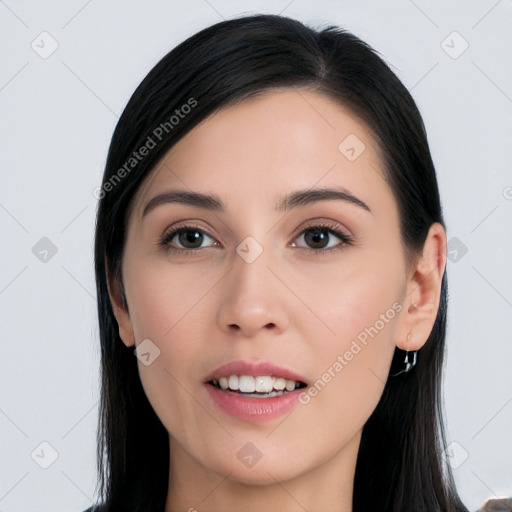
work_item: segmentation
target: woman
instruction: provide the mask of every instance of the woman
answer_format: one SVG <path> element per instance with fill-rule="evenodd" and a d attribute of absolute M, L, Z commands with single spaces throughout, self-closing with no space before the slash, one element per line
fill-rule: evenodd
<path fill-rule="evenodd" d="M 445 442 L 440 395 L 446 320 L 446 237 L 435 173 L 422 120 L 411 95 L 372 48 L 351 34 L 334 26 L 317 31 L 284 16 L 258 15 L 224 21 L 194 34 L 164 57 L 144 79 L 126 106 L 113 135 L 99 198 L 95 250 L 102 365 L 101 411 L 98 431 L 99 493 L 105 511 L 380 511 L 466 511 L 455 490 L 449 466 L 444 461 Z"/>

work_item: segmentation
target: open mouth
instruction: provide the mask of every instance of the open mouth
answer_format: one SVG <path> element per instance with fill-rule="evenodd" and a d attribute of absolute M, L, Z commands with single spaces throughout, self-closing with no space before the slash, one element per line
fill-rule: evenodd
<path fill-rule="evenodd" d="M 303 388 L 307 386 L 305 382 L 287 379 L 282 377 L 266 376 L 259 376 L 255 377 L 246 375 L 231 375 L 208 381 L 207 383 L 223 391 L 252 398 L 269 398 L 284 395 Z"/>

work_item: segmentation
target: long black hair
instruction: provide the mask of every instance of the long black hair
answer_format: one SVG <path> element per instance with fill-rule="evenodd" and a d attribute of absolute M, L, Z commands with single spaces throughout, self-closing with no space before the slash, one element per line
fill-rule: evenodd
<path fill-rule="evenodd" d="M 436 221 L 444 225 L 435 171 L 422 118 L 410 94 L 376 51 L 349 32 L 333 25 L 317 31 L 298 21 L 279 15 L 251 15 L 224 21 L 204 29 L 179 44 L 156 64 L 132 95 L 114 131 L 101 187 L 95 192 L 99 199 L 95 238 L 95 266 L 101 351 L 101 394 L 98 430 L 98 497 L 107 512 L 162 512 L 166 501 L 169 477 L 169 436 L 143 391 L 133 350 L 122 343 L 107 288 L 108 277 L 122 284 L 121 266 L 128 219 L 136 192 L 167 151 L 208 115 L 253 96 L 280 88 L 303 88 L 323 94 L 352 111 L 375 136 L 385 161 L 383 171 L 399 207 L 403 245 L 409 255 L 420 255 L 429 227 Z M 354 482 L 353 512 L 388 511 L 468 512 L 457 494 L 449 466 L 441 454 L 446 447 L 441 390 L 446 327 L 447 279 L 443 276 L 440 306 L 431 335 L 417 355 L 417 364 L 410 372 L 388 378 L 381 399 L 363 429 Z M 396 347 L 390 374 L 403 364 L 403 352 Z"/>

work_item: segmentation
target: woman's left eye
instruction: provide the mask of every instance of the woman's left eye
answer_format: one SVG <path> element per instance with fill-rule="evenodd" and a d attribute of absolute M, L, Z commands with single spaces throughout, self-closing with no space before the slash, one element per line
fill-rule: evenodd
<path fill-rule="evenodd" d="M 310 247 L 299 245 L 293 242 L 292 246 L 301 248 L 310 249 L 314 252 L 319 252 L 324 253 L 343 248 L 344 246 L 352 243 L 352 238 L 343 232 L 336 226 L 326 224 L 307 226 L 296 238 L 296 240 L 303 239 L 306 244 L 310 244 Z M 170 252 L 192 253 L 202 248 L 201 246 L 205 239 L 211 239 L 214 243 L 206 247 L 210 247 L 219 244 L 202 229 L 191 225 L 186 225 L 173 229 L 164 236 L 159 245 L 166 246 Z M 332 238 L 332 236 L 338 239 L 338 243 Z M 182 247 L 177 247 L 176 240 Z"/>
<path fill-rule="evenodd" d="M 309 226 L 301 232 L 298 238 L 303 238 L 305 242 L 312 245 L 311 249 L 317 249 L 316 253 L 320 251 L 324 253 L 343 248 L 343 246 L 350 244 L 353 241 L 351 237 L 334 226 L 321 224 L 323 225 L 317 225 Z M 333 236 L 338 239 L 338 243 L 331 243 L 337 241 L 330 238 Z"/>

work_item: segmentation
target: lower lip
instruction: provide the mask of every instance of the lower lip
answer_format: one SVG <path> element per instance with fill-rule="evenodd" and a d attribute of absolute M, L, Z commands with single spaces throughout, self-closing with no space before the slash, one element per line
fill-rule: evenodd
<path fill-rule="evenodd" d="M 222 390 L 206 382 L 206 389 L 213 402 L 225 412 L 238 419 L 250 422 L 260 422 L 269 421 L 279 417 L 289 412 L 297 405 L 299 395 L 305 388 L 286 393 L 278 396 L 267 398 L 260 398 L 246 397 L 240 394 Z"/>

